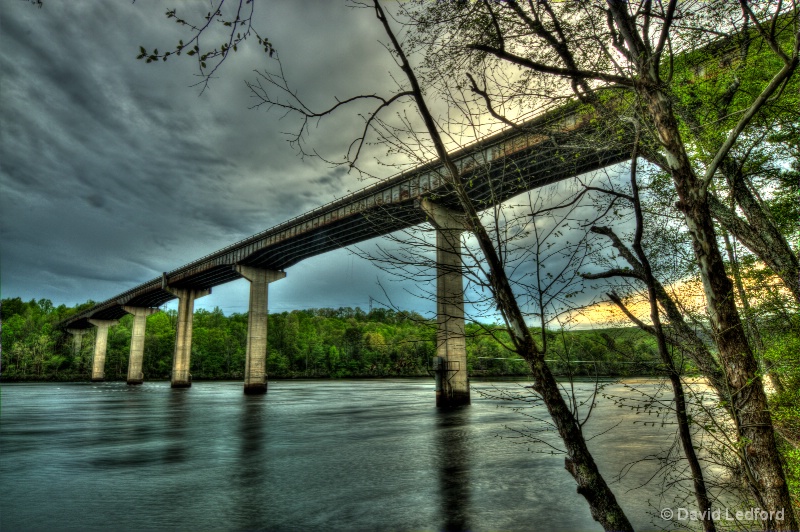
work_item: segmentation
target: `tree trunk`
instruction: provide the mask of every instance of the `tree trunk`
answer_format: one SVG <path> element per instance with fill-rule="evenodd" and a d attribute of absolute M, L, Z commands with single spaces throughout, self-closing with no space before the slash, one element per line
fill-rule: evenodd
<path fill-rule="evenodd" d="M 716 527 L 712 517 L 712 510 L 701 466 L 693 444 L 689 416 L 687 411 L 684 391 L 679 373 L 668 350 L 665 336 L 660 317 L 656 286 L 657 282 L 653 274 L 651 265 L 642 245 L 642 239 L 644 228 L 644 218 L 642 212 L 636 171 L 638 153 L 639 133 L 637 128 L 636 142 L 633 149 L 631 167 L 631 184 L 636 226 L 633 248 L 639 259 L 644 275 L 647 288 L 651 319 L 655 333 L 660 357 L 668 369 L 676 407 L 676 415 L 681 443 L 692 474 L 695 496 L 702 517 L 704 532 L 716 532 Z"/>
<path fill-rule="evenodd" d="M 732 161 L 727 161 L 722 164 L 722 169 L 731 187 L 734 198 L 748 220 L 742 220 L 733 210 L 726 206 L 715 197 L 709 193 L 709 205 L 712 215 L 723 227 L 774 271 L 792 293 L 797 301 L 800 302 L 800 263 L 785 239 L 748 188 L 740 171 Z"/>
<path fill-rule="evenodd" d="M 580 427 L 560 393 L 559 387 L 544 359 L 534 348 L 526 352 L 518 352 L 527 360 L 534 379 L 533 388 L 542 398 L 565 446 L 567 453 L 565 460 L 565 467 L 575 479 L 578 486 L 577 490 L 588 502 L 592 516 L 607 531 L 633 530 L 632 526 L 619 505 L 613 493 L 600 473 L 587 446 Z"/>
<path fill-rule="evenodd" d="M 390 26 L 379 0 L 373 0 L 377 18 L 381 21 L 396 53 L 399 63 L 409 82 L 413 96 L 438 155 L 446 171 L 446 181 L 452 187 L 464 212 L 466 225 L 476 238 L 489 268 L 491 289 L 498 308 L 509 326 L 509 333 L 517 352 L 529 363 L 534 379 L 533 388 L 542 398 L 565 446 L 567 454 L 564 465 L 579 485 L 577 491 L 588 501 L 593 518 L 607 530 L 622 531 L 634 531 L 632 526 L 600 472 L 587 446 L 579 424 L 561 394 L 559 386 L 546 363 L 543 354 L 536 345 L 519 306 L 499 254 L 488 232 L 481 222 L 476 209 L 465 189 L 459 170 L 448 153 L 433 117 L 426 103 L 417 78 L 400 44 Z"/>
<path fill-rule="evenodd" d="M 725 247 L 733 276 L 734 283 L 745 315 L 744 322 L 753 346 L 754 344 L 757 360 L 759 363 L 760 371 L 768 375 L 773 386 L 778 393 L 783 393 L 784 390 L 779 378 L 775 372 L 771 370 L 767 361 L 763 359 L 764 351 L 762 339 L 749 303 L 749 299 L 743 283 L 737 257 L 734 252 L 733 246 L 727 232 L 723 229 L 722 234 Z"/>
<path fill-rule="evenodd" d="M 717 241 L 704 184 L 695 174 L 684 148 L 669 100 L 663 92 L 648 82 L 636 87 L 645 102 L 666 156 L 679 198 L 677 206 L 683 214 L 690 234 L 706 297 L 711 325 L 717 341 L 721 363 L 724 369 L 733 400 L 733 407 L 744 455 L 756 478 L 750 479 L 751 487 L 758 502 L 768 511 L 784 511 L 784 521 L 772 519 L 765 525 L 774 530 L 796 530 L 797 526 L 776 445 L 766 397 L 758 372 L 758 366 L 751 350 L 735 304 L 732 284 L 726 273 Z"/>

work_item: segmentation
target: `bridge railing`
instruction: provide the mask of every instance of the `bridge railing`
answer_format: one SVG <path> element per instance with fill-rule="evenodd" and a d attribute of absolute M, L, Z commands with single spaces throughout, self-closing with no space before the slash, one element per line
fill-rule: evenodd
<path fill-rule="evenodd" d="M 540 133 L 532 135 L 525 131 L 535 128 L 548 128 L 557 123 L 561 124 L 559 131 L 573 130 L 584 121 L 578 119 L 576 101 L 539 108 L 520 117 L 521 125 L 517 128 L 508 128 L 484 135 L 452 153 L 452 157 L 461 170 L 472 160 L 473 165 L 470 170 L 476 167 L 475 160 L 480 154 L 484 154 L 484 164 L 498 157 L 505 157 L 549 137 Z M 170 271 L 166 275 L 173 276 L 238 250 L 245 246 L 262 240 L 271 235 L 277 234 L 301 223 L 308 222 L 341 206 L 349 204 L 359 197 L 367 198 L 383 190 L 389 189 L 426 172 L 439 172 L 443 165 L 437 160 L 431 160 L 408 170 L 398 172 L 376 183 L 349 193 L 334 200 L 232 244 Z M 89 318 L 99 311 L 123 304 L 131 298 L 161 286 L 162 278 L 157 277 L 81 312 L 63 321 L 58 325 L 63 326 L 81 319 Z M 430 179 L 429 191 L 442 186 L 440 179 L 434 187 L 434 179 Z M 524 146 L 519 142 L 519 138 L 525 138 Z M 506 145 L 509 141 L 514 145 Z"/>
<path fill-rule="evenodd" d="M 435 159 L 423 163 L 409 170 L 398 172 L 378 182 L 347 194 L 267 229 L 238 241 L 226 247 L 206 255 L 168 272 L 168 276 L 177 274 L 234 251 L 253 242 L 257 242 L 274 233 L 278 233 L 307 220 L 323 215 L 341 204 L 349 202 L 359 196 L 368 196 L 407 180 L 420 173 L 438 170 L 443 166 Z M 520 129 L 530 128 L 535 125 L 541 126 L 567 119 L 577 113 L 569 112 L 576 102 L 569 102 L 566 104 L 552 105 L 534 110 L 520 117 L 521 122 Z M 500 131 L 486 134 L 454 152 L 452 156 L 458 161 L 466 159 L 475 152 L 477 148 L 485 149 L 501 144 L 513 137 L 524 134 L 509 128 Z M 558 111 L 556 115 L 550 115 L 554 111 Z"/>

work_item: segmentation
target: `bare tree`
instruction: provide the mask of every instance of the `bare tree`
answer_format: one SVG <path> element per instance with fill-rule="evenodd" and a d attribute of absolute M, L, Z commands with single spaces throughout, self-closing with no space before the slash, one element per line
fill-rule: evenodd
<path fill-rule="evenodd" d="M 787 514 L 783 521 L 772 519 L 765 525 L 778 531 L 798 528 L 777 450 L 767 402 L 754 355 L 736 307 L 733 286 L 727 275 L 712 216 L 709 188 L 747 129 L 796 72 L 800 47 L 797 5 L 779 2 L 762 4 L 719 2 L 705 3 L 695 10 L 674 0 L 668 3 L 642 2 L 533 3 L 511 0 L 503 3 L 451 3 L 425 7 L 417 18 L 428 35 L 426 45 L 438 52 L 436 58 L 452 67 L 490 72 L 481 78 L 488 79 L 499 64 L 515 65 L 524 71 L 518 85 L 539 90 L 549 80 L 556 95 L 571 92 L 582 101 L 604 103 L 594 87 L 614 85 L 633 99 L 645 134 L 644 147 L 648 157 L 669 172 L 678 197 L 676 205 L 688 230 L 709 310 L 709 316 L 727 386 L 730 390 L 743 454 L 755 475 L 754 495 L 773 516 L 782 510 Z M 678 52 L 686 53 L 698 44 L 710 44 L 709 34 L 717 38 L 752 30 L 778 61 L 766 82 L 740 106 L 728 128 L 711 146 L 701 165 L 691 158 L 676 110 L 674 68 Z M 491 90 L 478 86 L 474 90 L 487 94 L 509 88 L 496 82 Z M 508 97 L 501 104 L 509 107 Z"/>
<path fill-rule="evenodd" d="M 680 374 L 668 349 L 666 336 L 661 322 L 657 291 L 657 282 L 642 243 L 644 231 L 644 220 L 637 176 L 638 136 L 631 157 L 631 176 L 630 181 L 632 193 L 630 197 L 635 217 L 635 231 L 632 245 L 633 251 L 622 247 L 621 239 L 610 229 L 601 230 L 596 225 L 592 229 L 598 232 L 602 231 L 613 240 L 623 254 L 628 256 L 640 272 L 647 289 L 647 297 L 650 308 L 650 316 L 652 331 L 656 339 L 659 355 L 667 370 L 671 385 L 675 402 L 675 412 L 683 451 L 691 471 L 695 495 L 702 517 L 704 531 L 716 531 L 709 495 L 704 479 L 703 471 L 693 443 L 685 395 Z M 636 320 L 617 294 L 609 292 L 608 297 L 636 322 Z"/>

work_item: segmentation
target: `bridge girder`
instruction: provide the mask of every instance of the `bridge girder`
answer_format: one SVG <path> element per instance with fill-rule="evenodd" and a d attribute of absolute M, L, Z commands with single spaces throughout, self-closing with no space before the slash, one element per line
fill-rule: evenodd
<path fill-rule="evenodd" d="M 426 215 L 414 204 L 423 197 L 435 197 L 436 203 L 449 208 L 460 208 L 455 196 L 438 173 L 437 165 L 427 164 L 356 192 L 165 274 L 169 287 L 205 290 L 241 278 L 234 268 L 237 264 L 281 271 L 307 258 L 423 223 Z M 456 152 L 454 157 L 460 167 L 467 192 L 480 211 L 527 191 L 627 160 L 630 152 L 626 142 L 619 140 L 609 146 L 587 140 L 597 135 L 589 115 L 565 112 L 561 109 L 534 119 L 517 130 L 503 132 Z M 126 314 L 122 306 L 158 307 L 176 297 L 162 288 L 162 278 L 156 278 L 63 321 L 58 326 L 78 329 L 91 327 L 89 319 L 118 319 Z"/>

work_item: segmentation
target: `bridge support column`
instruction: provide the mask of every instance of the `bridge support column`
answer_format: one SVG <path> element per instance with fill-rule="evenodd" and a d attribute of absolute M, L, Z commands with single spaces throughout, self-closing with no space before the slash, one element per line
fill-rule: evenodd
<path fill-rule="evenodd" d="M 128 369 L 127 380 L 127 385 L 138 385 L 143 383 L 143 357 L 145 340 L 146 318 L 159 310 L 155 308 L 123 306 L 123 309 L 128 313 L 134 316 L 133 320 Z"/>
<path fill-rule="evenodd" d="M 93 359 L 91 380 L 95 382 L 104 381 L 104 369 L 106 356 L 108 331 L 110 327 L 117 324 L 119 320 L 103 320 L 89 319 L 88 322 L 96 327 L 95 347 Z"/>
<path fill-rule="evenodd" d="M 267 376 L 266 369 L 268 314 L 268 287 L 269 283 L 285 278 L 285 272 L 240 265 L 235 265 L 234 269 L 241 275 L 250 282 L 250 293 L 248 319 L 248 331 L 246 353 L 246 362 L 244 380 L 244 394 L 262 394 L 267 392 Z"/>
<path fill-rule="evenodd" d="M 452 407 L 470 404 L 469 381 L 466 356 L 463 278 L 461 256 L 461 234 L 465 229 L 463 219 L 464 215 L 433 203 L 426 198 L 420 202 L 420 206 L 436 229 L 437 269 L 437 355 L 434 365 L 437 385 L 436 394 L 436 403 L 438 407 Z"/>
<path fill-rule="evenodd" d="M 82 345 L 82 336 L 88 331 L 85 329 L 72 329 L 70 328 L 65 331 L 73 336 L 73 355 L 76 356 L 80 354 Z"/>
<path fill-rule="evenodd" d="M 212 292 L 209 288 L 204 290 L 175 288 L 166 286 L 164 289 L 179 298 L 179 304 L 177 320 L 175 349 L 171 382 L 171 388 L 183 388 L 191 386 L 190 364 L 192 337 L 193 311 L 195 299 L 208 295 Z"/>
<path fill-rule="evenodd" d="M 80 367 L 82 370 L 84 361 L 81 351 L 82 347 L 82 339 L 84 335 L 89 330 L 85 329 L 77 329 L 69 328 L 65 331 L 73 336 L 73 356 L 76 360 L 79 368 Z"/>

